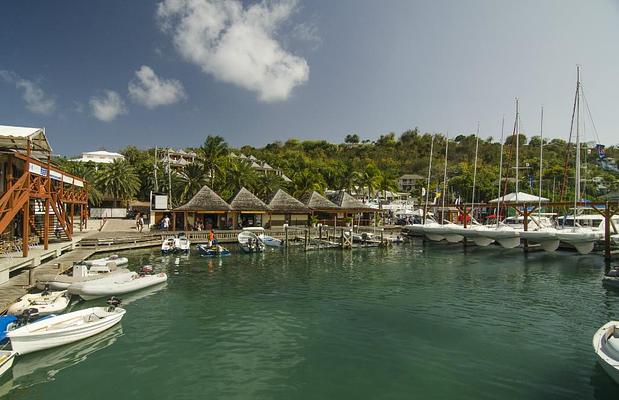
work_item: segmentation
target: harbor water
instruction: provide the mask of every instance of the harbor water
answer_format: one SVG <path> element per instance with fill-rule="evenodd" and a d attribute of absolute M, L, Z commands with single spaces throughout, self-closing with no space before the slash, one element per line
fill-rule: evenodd
<path fill-rule="evenodd" d="M 591 342 L 595 330 L 611 319 L 619 319 L 619 294 L 601 287 L 604 265 L 600 255 L 579 256 L 568 252 L 523 254 L 522 250 L 505 250 L 494 246 L 480 248 L 413 242 L 385 249 L 329 250 L 306 252 L 297 249 L 268 251 L 264 254 L 247 255 L 236 252 L 225 258 L 206 258 L 192 252 L 189 256 L 162 256 L 156 249 L 127 252 L 133 270 L 146 263 L 170 274 L 166 285 L 124 297 L 126 316 L 116 328 L 78 343 L 17 358 L 13 370 L 0 380 L 0 397 L 14 399 L 239 399 L 616 399 L 619 389 L 596 362 Z M 104 300 L 75 304 L 72 309 L 104 304 Z"/>

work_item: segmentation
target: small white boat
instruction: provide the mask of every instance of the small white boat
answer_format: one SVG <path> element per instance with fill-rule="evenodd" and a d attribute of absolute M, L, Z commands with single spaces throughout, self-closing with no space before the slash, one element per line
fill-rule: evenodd
<path fill-rule="evenodd" d="M 188 253 L 190 250 L 190 243 L 189 239 L 184 236 L 179 236 L 174 239 L 174 243 L 173 250 L 176 252 L 184 252 Z"/>
<path fill-rule="evenodd" d="M 491 227 L 487 229 L 483 230 L 479 230 L 479 235 L 494 240 L 498 243 L 504 248 L 510 249 L 516 247 L 520 245 L 520 230 L 511 227 L 506 225 L 501 224 L 497 227 Z"/>
<path fill-rule="evenodd" d="M 282 241 L 266 234 L 264 228 L 260 227 L 246 227 L 242 230 L 255 233 L 260 239 L 264 244 L 265 246 L 274 247 L 282 247 Z"/>
<path fill-rule="evenodd" d="M 557 237 L 560 241 L 568 244 L 574 247 L 578 252 L 580 254 L 584 255 L 590 253 L 594 248 L 595 242 L 602 238 L 602 233 L 578 227 L 569 228 L 559 229 L 557 232 Z"/>
<path fill-rule="evenodd" d="M 113 263 L 117 266 L 120 266 L 128 264 L 128 259 L 125 257 L 120 257 L 117 255 L 112 255 L 107 257 L 90 260 L 83 261 L 82 264 L 89 266 L 105 266 L 109 263 Z"/>
<path fill-rule="evenodd" d="M 129 276 L 123 276 L 122 279 L 109 279 L 80 283 L 72 286 L 68 289 L 71 294 L 78 295 L 85 300 L 91 300 L 103 297 L 117 296 L 147 288 L 167 281 L 167 274 L 163 273 L 148 275 L 134 273 Z"/>
<path fill-rule="evenodd" d="M 445 239 L 444 232 L 445 234 L 445 230 L 444 226 L 436 222 L 432 221 L 433 222 L 428 222 L 422 226 L 422 230 L 425 237 L 432 241 L 440 241 Z"/>
<path fill-rule="evenodd" d="M 545 227 L 534 230 L 522 231 L 520 234 L 521 238 L 536 243 L 540 244 L 543 250 L 548 252 L 552 252 L 556 251 L 559 246 L 560 242 L 559 238 L 557 236 L 558 232 L 557 228 Z"/>
<path fill-rule="evenodd" d="M 174 237 L 168 237 L 163 240 L 161 247 L 161 252 L 165 254 L 173 252 L 175 247 L 175 242 L 176 238 Z"/>
<path fill-rule="evenodd" d="M 44 290 L 46 285 L 49 285 L 49 288 L 53 290 L 65 290 L 71 285 L 75 283 L 101 279 L 118 274 L 123 274 L 132 272 L 125 268 L 118 268 L 112 263 L 105 266 L 95 266 L 89 267 L 85 265 L 75 265 L 72 269 L 72 275 L 62 274 L 53 274 L 41 275 L 37 280 L 37 289 Z"/>
<path fill-rule="evenodd" d="M 12 349 L 21 355 L 78 341 L 97 334 L 119 323 L 126 311 L 122 308 L 114 306 L 119 303 L 110 302 L 110 307 L 93 307 L 37 321 L 8 332 L 6 336 L 10 338 Z"/>
<path fill-rule="evenodd" d="M 24 295 L 8 308 L 7 313 L 8 314 L 17 316 L 22 314 L 26 309 L 33 308 L 37 309 L 40 316 L 47 316 L 47 315 L 60 313 L 64 311 L 68 305 L 70 300 L 70 296 L 66 290 L 52 292 L 46 291 L 39 293 Z"/>
<path fill-rule="evenodd" d="M 604 325 L 594 334 L 592 342 L 598 361 L 603 368 L 615 382 L 619 384 L 619 321 L 610 321 Z"/>
<path fill-rule="evenodd" d="M 16 355 L 17 355 L 17 352 L 13 351 L 0 351 L 0 377 L 4 375 L 12 366 Z"/>
<path fill-rule="evenodd" d="M 253 232 L 248 230 L 244 230 L 239 233 L 237 237 L 240 248 L 245 252 L 250 253 L 264 252 L 265 246 L 261 239 Z"/>

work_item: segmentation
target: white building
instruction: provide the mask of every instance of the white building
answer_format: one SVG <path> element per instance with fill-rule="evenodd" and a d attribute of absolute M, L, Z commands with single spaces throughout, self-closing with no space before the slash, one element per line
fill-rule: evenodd
<path fill-rule="evenodd" d="M 123 160 L 126 158 L 122 154 L 100 150 L 102 151 L 83 152 L 82 157 L 77 159 L 73 159 L 72 161 L 86 162 L 103 163 L 107 164 L 108 163 L 112 163 L 116 160 Z"/>

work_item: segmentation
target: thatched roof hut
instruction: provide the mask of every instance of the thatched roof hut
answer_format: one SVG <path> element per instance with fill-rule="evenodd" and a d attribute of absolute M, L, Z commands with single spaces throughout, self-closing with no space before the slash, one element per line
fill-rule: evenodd
<path fill-rule="evenodd" d="M 368 206 L 355 198 L 347 192 L 342 190 L 328 195 L 328 199 L 335 204 L 339 206 L 347 212 L 377 212 L 378 210 Z"/>
<path fill-rule="evenodd" d="M 272 209 L 268 206 L 257 197 L 246 189 L 247 188 L 242 187 L 237 193 L 230 201 L 230 205 L 234 211 L 249 212 L 253 212 L 257 213 L 268 212 Z"/>
<path fill-rule="evenodd" d="M 307 192 L 301 196 L 299 200 L 313 211 L 324 211 L 328 212 L 341 211 L 341 207 L 340 207 L 318 193 L 318 192 L 315 191 L 311 192 Z"/>
<path fill-rule="evenodd" d="M 218 212 L 226 212 L 232 210 L 231 206 L 211 189 L 205 185 L 187 203 L 176 208 L 172 211 L 184 211 L 203 212 L 207 211 Z"/>
<path fill-rule="evenodd" d="M 307 206 L 286 192 L 281 189 L 276 190 L 268 199 L 267 197 L 266 203 L 271 209 L 274 213 L 289 214 L 307 214 L 311 211 Z"/>

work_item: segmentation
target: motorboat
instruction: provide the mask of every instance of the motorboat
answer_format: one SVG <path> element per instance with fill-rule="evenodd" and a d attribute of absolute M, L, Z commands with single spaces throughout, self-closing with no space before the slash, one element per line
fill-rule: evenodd
<path fill-rule="evenodd" d="M 12 366 L 16 355 L 17 355 L 17 352 L 13 351 L 0 351 L 0 377 L 4 375 Z"/>
<path fill-rule="evenodd" d="M 7 334 L 9 329 L 14 326 L 13 324 L 17 321 L 17 317 L 13 315 L 4 315 L 0 316 L 0 344 L 4 343 L 7 339 Z"/>
<path fill-rule="evenodd" d="M 446 227 L 451 235 L 461 236 L 470 240 L 477 245 L 483 247 L 487 246 L 493 243 L 494 239 L 480 235 L 480 231 L 489 229 L 487 226 L 478 224 L 472 224 L 465 227 L 463 225 L 451 224 Z"/>
<path fill-rule="evenodd" d="M 578 227 L 559 229 L 557 232 L 557 237 L 560 241 L 568 244 L 572 246 L 577 250 L 579 254 L 589 254 L 594 248 L 595 242 L 602 238 L 602 233 Z"/>
<path fill-rule="evenodd" d="M 89 267 L 85 265 L 77 265 L 73 266 L 71 275 L 65 274 L 53 274 L 41 275 L 37 280 L 37 289 L 44 290 L 47 284 L 51 290 L 64 290 L 74 283 L 96 280 L 119 274 L 124 274 L 132 272 L 125 268 L 118 268 L 114 263 L 110 263 L 105 266 L 93 266 Z"/>
<path fill-rule="evenodd" d="M 68 289 L 71 294 L 77 295 L 86 300 L 94 300 L 102 297 L 117 296 L 147 288 L 156 285 L 163 283 L 167 281 L 167 273 L 149 274 L 135 273 L 129 277 L 125 276 L 119 279 L 106 279 L 95 281 L 85 282 L 73 285 Z"/>
<path fill-rule="evenodd" d="M 128 264 L 128 259 L 125 257 L 120 257 L 117 255 L 112 255 L 107 257 L 90 260 L 83 261 L 82 264 L 89 266 L 105 266 L 109 263 L 113 263 L 117 266 L 122 266 Z"/>
<path fill-rule="evenodd" d="M 66 290 L 60 291 L 51 291 L 45 290 L 41 293 L 27 294 L 23 296 L 10 306 L 7 311 L 7 314 L 17 316 L 22 314 L 27 309 L 32 308 L 36 308 L 40 316 L 46 316 L 52 314 L 63 312 L 68 306 L 70 299 L 70 295 Z"/>
<path fill-rule="evenodd" d="M 558 235 L 559 231 L 555 228 L 549 227 L 544 227 L 538 229 L 522 231 L 520 233 L 521 238 L 534 243 L 538 243 L 542 248 L 544 250 L 548 252 L 552 252 L 556 251 L 559 246 L 560 242 Z"/>
<path fill-rule="evenodd" d="M 615 382 L 619 384 L 619 321 L 610 321 L 601 327 L 593 336 L 592 344 L 599 363 L 606 372 Z"/>
<path fill-rule="evenodd" d="M 197 244 L 197 248 L 201 255 L 208 256 L 223 256 L 230 255 L 230 251 L 222 246 L 218 244 L 213 245 L 209 247 L 209 246 L 201 244 Z"/>
<path fill-rule="evenodd" d="M 616 266 L 606 274 L 602 280 L 603 285 L 610 288 L 615 289 L 619 289 L 619 266 Z"/>
<path fill-rule="evenodd" d="M 265 248 L 265 245 L 259 237 L 253 231 L 244 230 L 239 233 L 237 237 L 239 245 L 242 250 L 247 253 L 251 253 L 264 252 Z"/>
<path fill-rule="evenodd" d="M 492 239 L 498 243 L 504 248 L 510 249 L 516 247 L 520 245 L 520 235 L 521 231 L 519 230 L 503 224 L 498 225 L 500 226 L 492 227 L 488 227 L 487 229 L 479 230 L 478 232 L 480 236 L 487 238 Z"/>
<path fill-rule="evenodd" d="M 109 307 L 93 307 L 76 311 L 37 321 L 20 327 L 10 331 L 7 335 L 10 338 L 12 349 L 21 355 L 78 341 L 95 335 L 110 328 L 121 321 L 126 312 L 123 308 L 118 307 L 120 300 L 113 298 L 108 300 Z"/>
<path fill-rule="evenodd" d="M 175 247 L 175 242 L 176 238 L 174 237 L 169 237 L 164 239 L 161 245 L 161 252 L 164 254 L 171 253 L 174 251 Z"/>
<path fill-rule="evenodd" d="M 444 226 L 438 222 L 432 221 L 422 225 L 423 226 L 422 231 L 426 238 L 432 241 L 440 241 L 445 239 L 444 233 L 446 232 Z"/>
<path fill-rule="evenodd" d="M 190 249 L 190 242 L 188 238 L 182 235 L 177 236 L 179 237 L 174 238 L 173 249 L 174 252 L 180 252 L 189 253 Z"/>
<path fill-rule="evenodd" d="M 264 228 L 260 227 L 246 227 L 242 230 L 252 232 L 256 234 L 264 244 L 265 246 L 272 247 L 281 247 L 283 242 L 280 240 L 266 234 Z"/>

